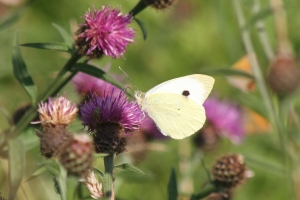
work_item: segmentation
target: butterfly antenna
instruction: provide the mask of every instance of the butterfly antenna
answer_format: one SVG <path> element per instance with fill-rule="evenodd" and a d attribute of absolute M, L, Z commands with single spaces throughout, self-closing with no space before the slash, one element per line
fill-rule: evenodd
<path fill-rule="evenodd" d="M 119 68 L 125 75 L 130 81 L 132 83 L 136 89 L 137 90 L 139 90 L 137 86 L 136 86 L 132 80 L 123 69 L 119 66 Z M 128 89 L 127 87 L 126 89 Z"/>

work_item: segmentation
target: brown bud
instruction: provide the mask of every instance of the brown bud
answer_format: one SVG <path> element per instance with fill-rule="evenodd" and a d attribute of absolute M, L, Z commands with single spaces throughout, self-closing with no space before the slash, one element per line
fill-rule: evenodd
<path fill-rule="evenodd" d="M 93 160 L 93 149 L 92 142 L 88 135 L 84 134 L 79 134 L 72 137 L 71 137 L 67 144 L 63 146 L 63 147 L 60 152 L 59 156 L 59 160 L 61 164 L 65 167 L 68 172 L 69 173 L 74 174 L 79 176 L 83 176 L 86 175 L 89 170 L 92 166 Z"/>
<path fill-rule="evenodd" d="M 270 86 L 273 91 L 277 94 L 283 95 L 285 94 L 289 94 L 293 92 L 297 89 L 300 84 L 300 70 L 297 65 L 295 58 L 293 56 L 285 55 L 277 55 L 271 64 L 267 79 Z"/>
<path fill-rule="evenodd" d="M 66 129 L 65 125 L 57 125 L 55 126 L 50 126 L 44 127 L 44 132 L 38 132 L 36 133 L 40 139 L 40 148 L 41 152 L 45 157 L 50 158 L 54 156 L 57 156 L 60 150 L 68 141 L 71 136 L 67 130 Z"/>
<path fill-rule="evenodd" d="M 213 174 L 215 179 L 215 183 L 217 186 L 225 189 L 228 190 L 237 186 L 242 183 L 248 178 L 252 176 L 252 172 L 247 169 L 245 164 L 244 163 L 244 159 L 242 155 L 236 154 L 230 154 L 232 155 L 227 155 L 220 157 L 214 165 L 212 171 Z"/>
<path fill-rule="evenodd" d="M 141 0 L 147 5 L 149 5 L 154 8 L 158 10 L 162 10 L 168 8 L 174 4 L 175 4 L 176 0 Z"/>

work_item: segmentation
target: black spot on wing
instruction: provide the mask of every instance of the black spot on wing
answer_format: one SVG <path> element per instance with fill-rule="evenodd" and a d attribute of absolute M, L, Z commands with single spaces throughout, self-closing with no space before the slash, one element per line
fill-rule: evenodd
<path fill-rule="evenodd" d="M 184 90 L 182 93 L 183 96 L 189 96 L 190 94 L 191 93 L 187 90 Z"/>

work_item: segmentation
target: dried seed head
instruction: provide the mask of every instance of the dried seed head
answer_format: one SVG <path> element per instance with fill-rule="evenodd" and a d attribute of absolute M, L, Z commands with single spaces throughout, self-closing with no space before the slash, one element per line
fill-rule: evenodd
<path fill-rule="evenodd" d="M 283 95 L 292 93 L 299 87 L 300 83 L 300 70 L 294 57 L 290 55 L 277 55 L 271 64 L 267 79 L 269 84 L 271 88 L 276 94 Z"/>
<path fill-rule="evenodd" d="M 68 172 L 69 173 L 80 176 L 85 176 L 92 167 L 93 159 L 93 147 L 92 142 L 88 135 L 84 134 L 79 134 L 72 137 L 71 137 L 69 141 L 63 147 L 60 152 L 59 157 L 60 163 L 65 167 Z"/>
<path fill-rule="evenodd" d="M 145 4 L 150 6 L 158 10 L 162 10 L 168 8 L 174 4 L 175 4 L 177 0 L 142 0 Z"/>
<path fill-rule="evenodd" d="M 94 171 L 90 170 L 89 170 L 87 174 L 84 176 L 82 181 L 85 185 L 91 194 L 91 197 L 95 199 L 101 199 L 99 198 L 103 197 L 102 186 L 101 182 L 100 184 L 99 182 L 95 175 Z"/>
<path fill-rule="evenodd" d="M 244 159 L 242 155 L 236 154 L 232 154 L 230 155 L 226 155 L 219 158 L 213 167 L 212 172 L 214 176 L 215 180 L 215 184 L 219 187 L 223 188 L 227 190 L 228 190 L 235 187 L 244 182 L 247 178 L 251 177 L 252 172 L 247 169 L 245 164 L 244 163 Z"/>

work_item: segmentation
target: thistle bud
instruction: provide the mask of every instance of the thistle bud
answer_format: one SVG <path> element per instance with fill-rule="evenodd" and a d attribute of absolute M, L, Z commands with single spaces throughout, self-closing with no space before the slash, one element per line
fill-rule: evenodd
<path fill-rule="evenodd" d="M 238 154 L 233 154 L 229 155 L 226 155 L 219 158 L 213 167 L 212 172 L 215 180 L 215 184 L 219 187 L 228 190 L 233 188 L 244 182 L 246 179 L 251 177 L 252 176 L 252 172 L 246 168 L 246 165 L 245 165 L 243 156 Z"/>
<path fill-rule="evenodd" d="M 158 10 L 162 10 L 168 8 L 177 2 L 175 1 L 177 0 L 141 0 L 147 5 L 149 5 L 154 8 Z"/>
<path fill-rule="evenodd" d="M 267 79 L 269 84 L 271 88 L 276 94 L 283 95 L 292 93 L 297 89 L 300 84 L 300 71 L 295 59 L 292 55 L 277 55 L 271 64 L 268 75 Z"/>
<path fill-rule="evenodd" d="M 74 174 L 79 176 L 84 175 L 86 175 L 89 170 L 92 166 L 93 160 L 93 147 L 92 142 L 88 135 L 84 134 L 79 134 L 72 137 L 71 137 L 69 141 L 64 145 L 60 152 L 59 157 L 60 163 L 65 167 L 68 172 L 69 173 Z"/>

